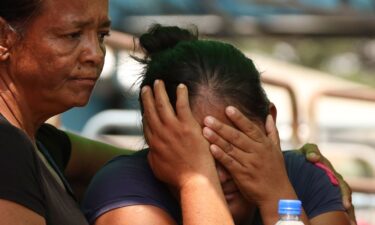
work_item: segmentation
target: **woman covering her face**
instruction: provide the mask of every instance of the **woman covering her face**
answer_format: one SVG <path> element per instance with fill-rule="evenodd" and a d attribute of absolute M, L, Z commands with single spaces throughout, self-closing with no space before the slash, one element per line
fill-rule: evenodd
<path fill-rule="evenodd" d="M 207 40 L 200 40 L 190 31 L 174 27 L 155 26 L 140 37 L 140 43 L 148 55 L 141 61 L 145 66 L 141 87 L 140 100 L 142 104 L 144 135 L 149 148 L 141 151 L 132 156 L 121 156 L 110 161 L 96 176 L 91 183 L 83 204 L 84 211 L 91 224 L 101 225 L 128 224 L 231 224 L 242 225 L 261 224 L 274 225 L 278 219 L 277 204 L 280 198 L 301 199 L 304 211 L 302 217 L 305 224 L 319 225 L 319 224 L 342 225 L 350 224 L 343 207 L 339 188 L 331 183 L 324 171 L 307 162 L 303 155 L 290 151 L 281 151 L 276 126 L 276 107 L 268 99 L 261 85 L 260 76 L 252 61 L 232 45 L 217 41 Z"/>

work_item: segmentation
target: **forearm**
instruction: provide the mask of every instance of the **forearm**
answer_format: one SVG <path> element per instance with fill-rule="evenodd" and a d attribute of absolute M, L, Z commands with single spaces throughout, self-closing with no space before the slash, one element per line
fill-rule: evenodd
<path fill-rule="evenodd" d="M 71 156 L 67 167 L 65 172 L 68 177 L 79 177 L 82 179 L 90 179 L 97 171 L 100 167 L 104 165 L 107 161 L 115 156 L 123 154 L 131 154 L 132 151 L 119 148 L 119 147 L 114 146 L 97 141 L 92 140 L 72 133 L 66 132 L 68 135 L 71 142 Z"/>
<path fill-rule="evenodd" d="M 204 176 L 198 176 L 186 183 L 180 192 L 181 208 L 182 206 L 183 224 L 186 225 L 196 225 L 200 224 L 211 225 L 227 225 L 234 224 L 233 220 L 228 208 L 223 194 L 218 180 L 208 178 Z"/>
<path fill-rule="evenodd" d="M 0 199 L 0 216 L 1 220 L 0 224 L 26 225 L 46 225 L 46 221 L 45 218 L 40 215 L 32 210 L 26 207 L 14 202 L 2 199 Z"/>
<path fill-rule="evenodd" d="M 133 151 L 121 148 L 101 142 L 92 140 L 72 133 L 66 132 L 71 142 L 71 154 L 70 159 L 67 166 L 65 170 L 65 174 L 70 184 L 71 184 L 79 199 L 81 195 L 84 191 L 91 179 L 98 170 L 109 160 L 118 155 L 127 154 L 132 154 Z"/>

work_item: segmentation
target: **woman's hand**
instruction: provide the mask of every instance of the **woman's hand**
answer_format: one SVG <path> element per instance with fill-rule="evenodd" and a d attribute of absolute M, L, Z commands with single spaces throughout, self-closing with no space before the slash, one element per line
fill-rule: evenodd
<path fill-rule="evenodd" d="M 240 111 L 230 105 L 225 111 L 228 118 L 234 125 L 234 127 L 227 125 L 212 117 L 206 117 L 204 122 L 206 127 L 204 127 L 203 134 L 211 144 L 210 148 L 214 157 L 229 171 L 241 192 L 249 201 L 254 201 L 260 208 L 274 204 L 276 206 L 279 198 L 297 198 L 292 186 L 289 181 L 287 174 L 283 157 L 280 147 L 278 133 L 272 118 L 269 114 L 265 127 L 266 132 L 261 129 L 261 124 L 257 124 L 244 116 Z"/>
<path fill-rule="evenodd" d="M 167 95 L 162 81 L 156 81 L 154 85 L 154 95 L 149 87 L 143 87 L 141 95 L 144 109 L 143 121 L 145 138 L 150 148 L 148 159 L 151 167 L 156 176 L 163 181 L 177 188 L 183 216 L 183 224 L 187 225 L 194 224 L 219 225 L 233 225 L 234 223 L 226 204 L 215 167 L 214 160 L 209 150 L 209 144 L 203 136 L 201 127 L 193 116 L 189 106 L 187 86 L 180 84 L 177 88 L 176 112 L 174 112 Z"/>
<path fill-rule="evenodd" d="M 329 160 L 322 155 L 317 145 L 308 143 L 301 147 L 298 151 L 302 152 L 305 156 L 307 160 L 318 165 L 319 166 L 323 164 L 323 168 L 327 174 L 330 178 L 333 184 L 338 184 L 342 195 L 342 199 L 344 207 L 349 215 L 351 221 L 351 225 L 357 225 L 356 220 L 354 208 L 352 204 L 351 195 L 352 195 L 352 191 L 349 185 L 345 181 L 342 176 L 342 175 L 337 172 L 332 165 Z"/>
<path fill-rule="evenodd" d="M 188 95 L 188 91 L 185 85 L 181 84 L 177 87 L 176 113 L 171 105 L 162 80 L 157 80 L 154 84 L 154 92 L 147 86 L 143 87 L 141 95 L 143 103 L 144 113 L 143 117 L 144 133 L 147 142 L 150 148 L 148 159 L 153 171 L 158 178 L 165 182 L 178 188 L 180 188 L 192 178 L 196 176 L 215 177 L 216 175 L 215 167 L 213 158 L 209 150 L 209 142 L 203 137 L 201 127 L 193 116 L 189 104 Z"/>

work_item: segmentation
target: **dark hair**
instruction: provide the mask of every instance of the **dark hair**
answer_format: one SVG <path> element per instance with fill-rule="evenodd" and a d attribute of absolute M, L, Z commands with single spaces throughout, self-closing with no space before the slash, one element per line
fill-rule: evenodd
<path fill-rule="evenodd" d="M 4 19 L 15 29 L 20 32 L 24 32 L 28 22 L 35 16 L 39 13 L 42 6 L 43 0 L 0 0 L 0 16 Z"/>
<path fill-rule="evenodd" d="M 210 40 L 198 40 L 198 36 L 196 33 L 176 27 L 171 27 L 158 25 L 154 25 L 149 31 L 140 37 L 140 44 L 146 52 L 146 56 L 142 61 L 145 65 L 141 87 L 148 85 L 152 87 L 153 82 L 157 79 L 162 79 L 165 83 L 166 89 L 171 102 L 175 107 L 176 97 L 176 88 L 178 84 L 183 83 L 188 87 L 190 103 L 193 103 L 196 97 L 200 95 L 203 87 L 213 95 L 229 105 L 233 105 L 237 107 L 249 117 L 255 119 L 265 122 L 265 119 L 269 112 L 269 101 L 261 85 L 260 76 L 252 61 L 232 45 L 222 42 Z"/>

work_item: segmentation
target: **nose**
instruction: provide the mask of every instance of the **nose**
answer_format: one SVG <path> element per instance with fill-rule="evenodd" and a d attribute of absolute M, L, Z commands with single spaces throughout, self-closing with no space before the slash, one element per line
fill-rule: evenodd
<path fill-rule="evenodd" d="M 219 179 L 221 183 L 225 183 L 233 178 L 231 176 L 230 174 L 222 165 L 218 164 L 216 164 L 216 167 Z"/>
<path fill-rule="evenodd" d="M 91 66 L 102 66 L 104 62 L 105 52 L 105 45 L 99 41 L 96 34 L 94 35 L 90 35 L 90 36 L 84 43 L 83 50 L 81 55 L 81 59 L 83 63 Z"/>

